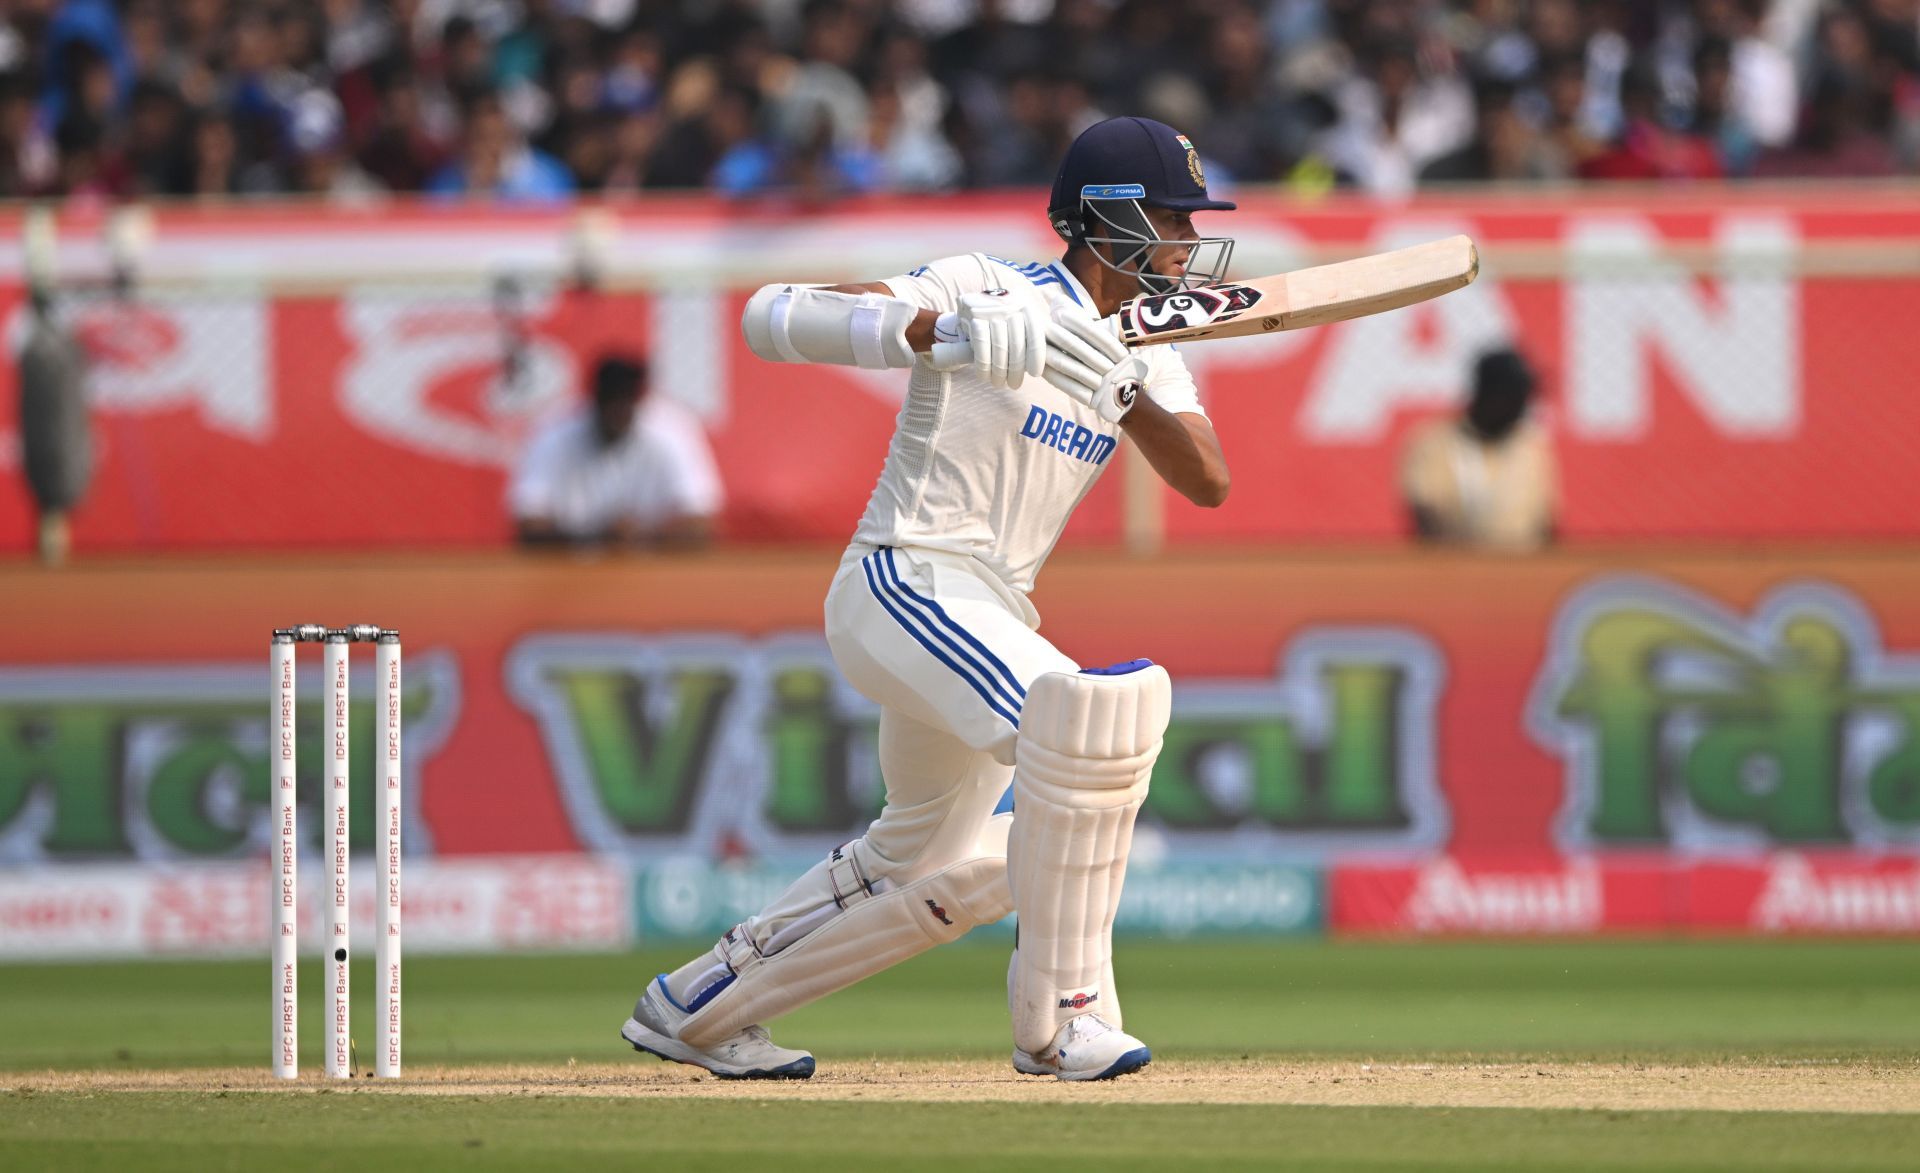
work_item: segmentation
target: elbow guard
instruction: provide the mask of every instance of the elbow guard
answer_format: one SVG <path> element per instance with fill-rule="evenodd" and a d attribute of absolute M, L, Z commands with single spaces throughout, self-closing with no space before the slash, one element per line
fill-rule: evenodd
<path fill-rule="evenodd" d="M 847 364 L 866 369 L 908 368 L 917 358 L 907 341 L 906 331 L 918 314 L 916 305 L 901 299 L 870 292 L 854 295 L 806 285 L 770 284 L 759 289 L 746 305 L 741 326 L 749 347 L 756 356 L 773 362 Z"/>

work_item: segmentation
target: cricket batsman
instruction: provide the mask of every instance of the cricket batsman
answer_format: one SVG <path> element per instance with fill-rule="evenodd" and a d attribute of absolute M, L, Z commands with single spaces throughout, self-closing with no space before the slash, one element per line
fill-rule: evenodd
<path fill-rule="evenodd" d="M 1111 934 L 1135 824 L 1169 717 L 1170 677 L 1146 659 L 1084 669 L 1043 638 L 1028 592 L 1073 511 L 1108 464 L 1124 431 L 1168 484 L 1199 506 L 1218 507 L 1228 494 L 1228 468 L 1189 371 L 1171 345 L 1124 348 L 1107 318 L 1128 298 L 1223 280 L 1233 241 L 1197 235 L 1193 213 L 1235 208 L 1207 194 L 1200 158 L 1187 138 L 1162 123 L 1128 116 L 1092 125 L 1067 150 L 1052 191 L 1048 217 L 1067 250 L 1053 263 L 1015 263 L 977 253 L 940 259 L 886 281 L 829 287 L 769 284 L 750 299 L 741 324 L 753 353 L 770 361 L 905 370 L 908 389 L 880 478 L 825 600 L 826 635 L 838 668 L 881 709 L 879 751 L 887 801 L 863 836 L 835 850 L 757 915 L 731 929 L 708 951 L 648 984 L 621 1033 L 635 1048 L 732 1078 L 808 1078 L 816 1067 L 811 1054 L 775 1045 L 761 1024 L 1015 911 L 1019 923 L 1008 979 L 1016 1071 L 1069 1080 L 1106 1080 L 1146 1066 L 1150 1049 L 1125 1030 L 1113 975 Z"/>

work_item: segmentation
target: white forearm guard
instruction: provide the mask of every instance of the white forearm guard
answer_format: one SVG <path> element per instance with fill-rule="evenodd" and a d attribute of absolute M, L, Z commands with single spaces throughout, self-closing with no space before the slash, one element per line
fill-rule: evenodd
<path fill-rule="evenodd" d="M 762 359 L 777 362 L 850 365 L 866 369 L 908 368 L 917 358 L 905 337 L 919 310 L 911 302 L 870 292 L 854 295 L 806 285 L 769 284 L 758 290 L 746 305 L 741 329 L 752 352 Z"/>

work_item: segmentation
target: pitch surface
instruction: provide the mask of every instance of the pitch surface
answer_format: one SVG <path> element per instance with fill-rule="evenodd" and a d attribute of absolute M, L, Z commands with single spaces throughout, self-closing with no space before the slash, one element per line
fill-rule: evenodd
<path fill-rule="evenodd" d="M 307 1076 L 291 1086 L 265 1076 L 266 968 L 260 963 L 0 967 L 0 1166 L 21 1168 L 436 1167 L 737 1169 L 743 1161 L 775 1160 L 783 1170 L 856 1167 L 1241 1168 L 1422 1169 L 1907 1169 L 1920 1138 L 1920 944 L 1867 942 L 1352 946 L 1211 942 L 1124 944 L 1120 964 L 1129 1025 L 1156 1046 L 1157 1063 L 1138 1076 L 1096 1087 L 1017 1078 L 1006 1064 L 1001 949 L 966 945 L 933 955 L 777 1024 L 776 1038 L 817 1052 L 822 1072 L 809 1084 L 731 1084 L 623 1051 L 613 1034 L 635 987 L 675 952 L 607 958 L 421 958 L 409 963 L 408 1080 L 327 1084 L 310 1054 Z"/>

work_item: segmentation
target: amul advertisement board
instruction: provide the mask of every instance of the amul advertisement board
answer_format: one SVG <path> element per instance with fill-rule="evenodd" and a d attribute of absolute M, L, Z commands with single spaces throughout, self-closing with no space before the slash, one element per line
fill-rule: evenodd
<path fill-rule="evenodd" d="M 1741 557 L 1246 556 L 1148 561 L 1069 554 L 1050 567 L 1036 599 L 1055 643 L 1087 664 L 1145 655 L 1169 666 L 1176 683 L 1174 714 L 1139 832 L 1122 927 L 1141 932 L 1911 932 L 1920 929 L 1920 560 L 1909 556 Z M 806 863 L 863 829 L 884 793 L 875 760 L 876 706 L 837 676 L 817 625 L 832 552 L 799 552 L 591 562 L 541 558 L 220 560 L 4 574 L 11 621 L 0 630 L 0 894 L 106 865 L 168 869 L 263 861 L 267 843 L 267 632 L 292 621 L 371 621 L 401 629 L 405 650 L 405 811 L 409 860 L 431 866 L 495 857 L 588 857 L 623 869 L 631 928 L 644 939 L 716 932 L 768 898 Z M 370 846 L 370 653 L 355 670 L 353 833 Z M 301 802 L 319 799 L 317 652 L 301 664 Z M 0 897 L 0 940 L 30 950 L 20 922 L 51 906 Z M 310 803 L 301 826 L 317 852 L 321 823 Z"/>
<path fill-rule="evenodd" d="M 532 430 L 579 399 L 593 360 L 608 348 L 648 353 L 656 392 L 705 425 L 728 495 L 722 529 L 731 537 L 843 541 L 869 494 L 905 390 L 903 373 L 764 364 L 747 351 L 737 324 L 748 294 L 765 281 L 883 279 L 941 256 L 980 251 L 1022 262 L 1057 255 L 1041 192 L 847 205 L 803 214 L 685 199 L 602 208 L 593 256 L 578 255 L 581 223 L 575 210 L 184 208 L 159 212 L 130 296 L 108 295 L 101 217 L 75 210 L 60 219 L 63 313 L 89 360 L 99 471 L 73 525 L 80 550 L 505 545 L 505 480 Z M 1235 469 L 1233 498 L 1219 511 L 1166 502 L 1170 540 L 1395 539 L 1406 528 L 1394 471 L 1409 430 L 1459 405 L 1469 364 L 1486 347 L 1517 344 L 1538 364 L 1565 492 L 1560 530 L 1570 537 L 1914 538 L 1920 531 L 1908 488 L 1911 440 L 1920 422 L 1911 392 L 1910 307 L 1920 293 L 1920 202 L 1911 188 L 1848 191 L 1677 191 L 1428 198 L 1392 207 L 1339 198 L 1305 204 L 1252 192 L 1202 227 L 1237 236 L 1236 273 L 1270 274 L 1468 232 L 1486 260 L 1475 285 L 1425 305 L 1324 328 L 1183 346 Z M 18 479 L 15 367 L 0 363 L 0 552 L 31 549 L 32 507 Z M 1120 477 L 1105 477 L 1079 511 L 1067 542 L 1112 542 L 1121 531 Z M 16 343 L 27 327 L 20 255 L 0 252 L 0 320 Z M 583 288 L 569 275 L 594 259 L 620 282 Z M 18 213 L 0 212 L 0 237 L 18 238 Z"/>

